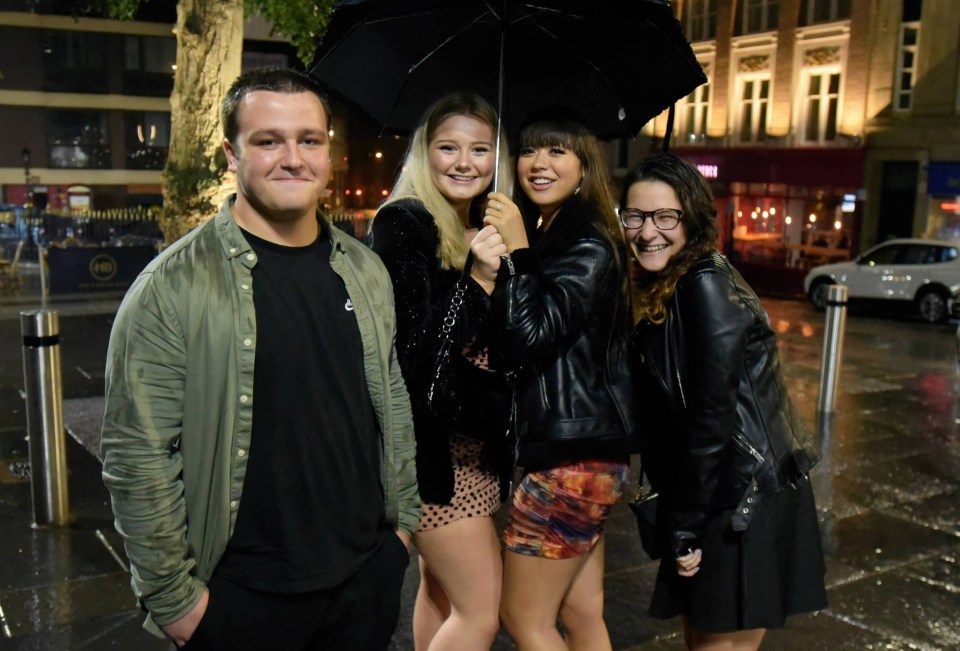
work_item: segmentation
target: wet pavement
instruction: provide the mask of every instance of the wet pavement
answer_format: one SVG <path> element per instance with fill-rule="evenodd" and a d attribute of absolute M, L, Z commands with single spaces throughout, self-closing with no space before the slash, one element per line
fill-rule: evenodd
<path fill-rule="evenodd" d="M 960 480 L 960 378 L 956 353 L 956 325 L 933 325 L 852 314 L 848 318 L 836 414 L 823 428 L 825 456 L 813 474 L 828 562 L 829 608 L 821 613 L 791 618 L 786 629 L 768 634 L 763 650 L 960 650 Z M 61 314 L 61 347 L 73 524 L 65 528 L 33 528 L 29 482 L 22 475 L 27 453 L 18 313 L 31 303 L 0 307 L 0 454 L 0 649 L 32 650 L 105 649 L 167 650 L 169 645 L 140 630 L 141 614 L 135 609 L 120 539 L 113 529 L 107 494 L 100 481 L 96 450 L 103 395 L 103 360 L 116 299 L 51 303 Z M 615 650 L 668 651 L 684 649 L 675 621 L 657 622 L 645 614 L 657 567 L 640 550 L 631 515 L 623 504 L 617 506 L 607 528 L 606 616 Z M 824 317 L 800 301 L 763 299 L 775 328 L 780 334 L 784 370 L 798 407 L 814 428 Z M 403 609 L 392 649 L 412 649 L 410 620 L 417 579 L 413 557 L 404 590 Z M 514 648 L 502 633 L 494 649 Z"/>

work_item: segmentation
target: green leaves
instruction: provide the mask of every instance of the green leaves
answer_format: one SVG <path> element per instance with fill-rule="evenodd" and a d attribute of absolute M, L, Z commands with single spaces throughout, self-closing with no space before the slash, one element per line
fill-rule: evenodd
<path fill-rule="evenodd" d="M 287 38 L 296 49 L 300 59 L 306 66 L 311 63 L 319 38 L 327 28 L 334 0 L 247 0 L 247 6 L 250 10 L 263 16 L 273 25 L 276 33 Z"/>

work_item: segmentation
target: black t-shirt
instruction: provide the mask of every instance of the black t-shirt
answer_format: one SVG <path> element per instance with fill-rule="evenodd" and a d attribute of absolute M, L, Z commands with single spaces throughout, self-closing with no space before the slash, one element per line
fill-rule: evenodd
<path fill-rule="evenodd" d="M 253 271 L 253 288 L 257 322 L 252 439 L 236 526 L 225 554 L 216 571 L 219 576 L 249 587 L 271 592 L 296 593 L 337 586 L 375 551 L 384 515 L 384 500 L 380 477 L 380 441 L 374 412 L 365 381 L 362 341 L 351 302 L 343 282 L 330 266 L 331 240 L 325 232 L 309 247 L 288 247 L 274 244 L 243 232 L 259 259 Z"/>

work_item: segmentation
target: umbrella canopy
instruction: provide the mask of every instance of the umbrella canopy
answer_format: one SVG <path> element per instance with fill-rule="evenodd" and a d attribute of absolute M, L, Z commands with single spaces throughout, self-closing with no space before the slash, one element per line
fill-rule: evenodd
<path fill-rule="evenodd" d="M 322 39 L 310 74 L 378 122 L 385 133 L 406 133 L 413 129 L 426 109 L 438 98 L 453 91 L 476 91 L 494 104 L 509 127 L 516 130 L 531 113 L 546 107 L 561 106 L 575 111 L 600 138 L 632 137 L 652 118 L 707 80 L 666 1 L 654 0 L 341 0 L 335 8 L 327 33 Z"/>

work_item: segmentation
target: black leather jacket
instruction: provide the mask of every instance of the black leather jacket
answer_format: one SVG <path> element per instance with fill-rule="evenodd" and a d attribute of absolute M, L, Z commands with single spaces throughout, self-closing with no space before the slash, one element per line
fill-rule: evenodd
<path fill-rule="evenodd" d="M 501 265 L 493 298 L 493 326 L 499 353 L 511 367 L 517 368 L 518 463 L 528 468 L 541 468 L 584 459 L 626 459 L 633 446 L 636 407 L 632 377 L 628 370 L 626 310 L 617 299 L 619 276 L 611 244 L 594 227 L 580 200 L 570 199 L 549 228 L 530 248 L 517 250 Z"/>
<path fill-rule="evenodd" d="M 715 251 L 697 262 L 681 279 L 668 305 L 666 321 L 658 326 L 645 321 L 638 326 L 635 341 L 647 372 L 640 381 L 650 405 L 662 405 L 645 424 L 649 440 L 643 457 L 645 470 L 664 501 L 661 507 L 668 511 L 666 534 L 675 553 L 698 546 L 704 521 L 712 511 L 736 508 L 731 524 L 734 530 L 745 530 L 759 500 L 803 479 L 820 454 L 787 394 L 779 362 L 776 336 L 756 295 L 725 257 Z"/>

